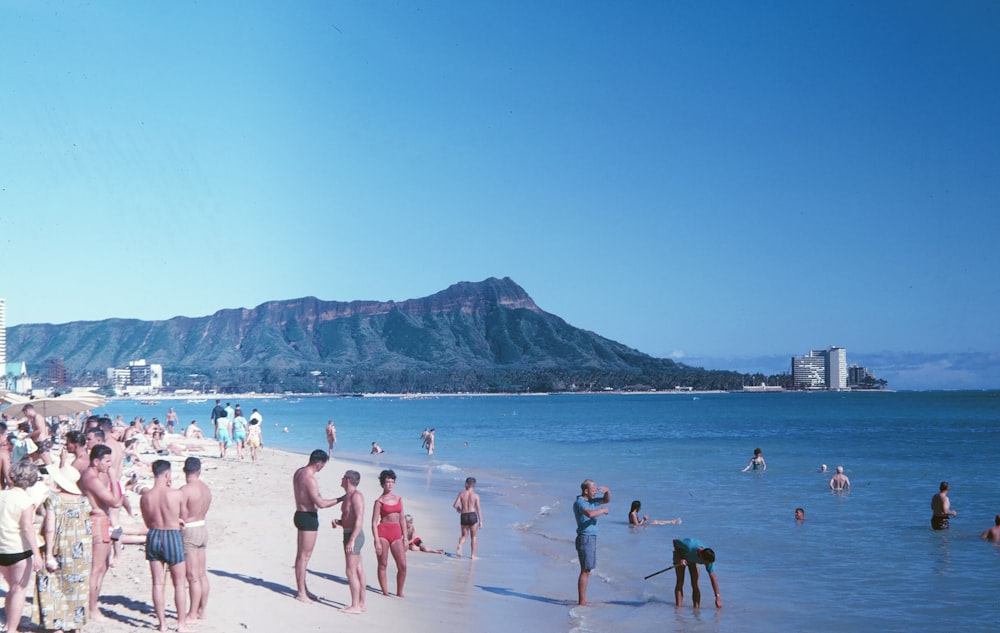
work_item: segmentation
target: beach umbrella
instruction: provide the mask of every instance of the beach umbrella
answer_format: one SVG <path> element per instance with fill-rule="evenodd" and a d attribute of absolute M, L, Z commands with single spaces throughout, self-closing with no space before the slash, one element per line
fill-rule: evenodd
<path fill-rule="evenodd" d="M 4 414 L 10 419 L 23 415 L 23 408 L 29 404 L 33 405 L 36 411 L 44 417 L 71 415 L 83 411 L 103 406 L 106 401 L 106 397 L 87 391 L 74 391 L 67 394 L 55 397 L 27 399 L 14 402 L 3 408 L 0 412 Z"/>
<path fill-rule="evenodd" d="M 27 396 L 21 395 L 13 392 L 0 390 L 0 405 L 22 403 L 31 399 Z"/>

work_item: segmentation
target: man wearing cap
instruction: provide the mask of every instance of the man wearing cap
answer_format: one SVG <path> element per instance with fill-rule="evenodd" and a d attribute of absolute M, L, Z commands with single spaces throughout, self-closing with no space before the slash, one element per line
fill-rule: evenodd
<path fill-rule="evenodd" d="M 189 610 L 187 618 L 188 622 L 204 619 L 209 591 L 209 581 L 207 576 L 206 551 L 208 534 L 205 519 L 213 496 L 208 486 L 200 480 L 201 470 L 201 460 L 196 457 L 187 457 L 183 467 L 186 483 L 180 490 L 183 496 L 182 516 L 184 519 L 183 540 L 186 563 L 186 575 L 189 586 L 190 598 Z"/>
<path fill-rule="evenodd" d="M 843 466 L 837 466 L 835 475 L 830 479 L 829 484 L 830 489 L 836 491 L 846 491 L 850 489 L 850 482 L 847 476 L 843 474 Z"/>
<path fill-rule="evenodd" d="M 715 605 L 718 609 L 722 607 L 721 597 L 715 571 L 715 553 L 702 542 L 693 538 L 673 539 L 673 563 L 676 575 L 675 596 L 676 606 L 680 607 L 682 603 L 684 578 L 686 569 L 690 570 L 692 593 L 693 608 L 700 608 L 700 600 L 701 596 L 698 584 L 699 574 L 697 564 L 703 564 L 708 572 L 715 596 Z"/>

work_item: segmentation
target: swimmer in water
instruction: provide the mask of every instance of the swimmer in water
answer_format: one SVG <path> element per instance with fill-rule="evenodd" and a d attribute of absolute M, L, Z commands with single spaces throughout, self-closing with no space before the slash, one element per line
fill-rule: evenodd
<path fill-rule="evenodd" d="M 766 471 L 766 463 L 762 456 L 762 452 L 760 448 L 756 448 L 754 451 L 754 455 L 743 470 L 742 473 L 752 469 L 757 470 Z"/>

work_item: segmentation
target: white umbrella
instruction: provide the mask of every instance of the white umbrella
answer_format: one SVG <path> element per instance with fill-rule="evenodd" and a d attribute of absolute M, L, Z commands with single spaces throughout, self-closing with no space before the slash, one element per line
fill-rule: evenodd
<path fill-rule="evenodd" d="M 103 406 L 106 401 L 106 397 L 87 391 L 75 391 L 58 397 L 40 398 L 29 400 L 21 400 L 10 404 L 0 411 L 9 418 L 13 418 L 23 415 L 23 410 L 26 405 L 32 405 L 36 411 L 44 417 L 49 417 L 75 414 L 75 413 Z"/>

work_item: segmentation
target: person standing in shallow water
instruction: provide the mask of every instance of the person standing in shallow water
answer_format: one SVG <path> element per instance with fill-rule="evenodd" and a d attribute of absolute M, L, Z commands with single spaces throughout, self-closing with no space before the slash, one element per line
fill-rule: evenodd
<path fill-rule="evenodd" d="M 949 517 L 957 516 L 957 512 L 950 507 L 950 501 L 948 497 L 949 485 L 947 481 L 941 481 L 939 488 L 939 493 L 933 496 L 931 502 L 932 512 L 931 525 L 933 530 L 945 530 L 950 528 Z"/>
<path fill-rule="evenodd" d="M 834 491 L 848 491 L 850 488 L 850 482 L 848 477 L 843 474 L 843 466 L 837 466 L 835 475 L 830 479 L 829 484 L 830 489 Z"/>
<path fill-rule="evenodd" d="M 766 471 L 767 467 L 760 448 L 755 448 L 753 456 L 742 472 L 745 472 L 749 470 L 757 470 Z"/>
<path fill-rule="evenodd" d="M 458 557 L 462 557 L 462 548 L 467 538 L 471 539 L 470 552 L 471 559 L 476 559 L 478 529 L 482 527 L 482 513 L 479 495 L 475 492 L 476 478 L 468 477 L 465 481 L 465 489 L 459 493 L 453 505 L 456 511 L 460 513 L 460 538 L 458 542 L 456 553 Z"/>
<path fill-rule="evenodd" d="M 693 538 L 673 539 L 673 563 L 676 575 L 675 596 L 676 607 L 681 607 L 683 596 L 683 587 L 685 570 L 690 570 L 692 593 L 692 601 L 695 609 L 700 608 L 700 589 L 698 584 L 699 576 L 697 565 L 702 563 L 708 572 L 715 596 L 715 607 L 722 608 L 721 596 L 715 570 L 715 553 L 702 542 Z"/>
<path fill-rule="evenodd" d="M 588 479 L 581 482 L 581 494 L 576 499 L 573 508 L 577 526 L 576 548 L 580 567 L 580 573 L 578 579 L 578 605 L 587 606 L 586 594 L 590 573 L 596 566 L 597 518 L 602 515 L 607 515 L 610 509 L 598 507 L 610 503 L 610 490 L 606 487 L 598 487 L 593 480 Z M 598 499 L 597 495 L 598 491 L 603 492 L 603 496 Z"/>

